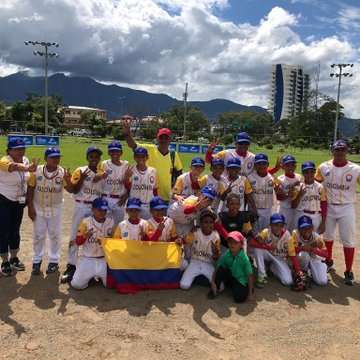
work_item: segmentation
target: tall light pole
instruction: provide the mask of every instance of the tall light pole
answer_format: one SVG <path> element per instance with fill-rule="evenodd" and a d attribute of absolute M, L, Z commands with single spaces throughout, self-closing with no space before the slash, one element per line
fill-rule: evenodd
<path fill-rule="evenodd" d="M 352 77 L 353 75 L 352 73 L 348 72 L 344 72 L 343 70 L 348 67 L 352 68 L 355 64 L 333 64 L 332 63 L 331 68 L 336 68 L 336 66 L 339 70 L 339 72 L 337 73 L 332 73 L 331 72 L 330 77 L 334 77 L 338 78 L 338 84 L 337 99 L 336 114 L 334 132 L 334 143 L 337 139 L 338 125 L 339 116 L 340 112 L 340 99 L 341 85 L 342 77 Z"/>
<path fill-rule="evenodd" d="M 48 135 L 48 80 L 48 62 L 49 58 L 58 57 L 59 57 L 59 53 L 49 52 L 49 48 L 52 46 L 59 47 L 59 44 L 54 42 L 50 43 L 50 42 L 28 41 L 24 41 L 25 45 L 40 46 L 44 49 L 44 51 L 40 51 L 36 50 L 32 52 L 36 56 L 40 56 L 44 57 L 45 77 L 45 112 L 44 116 L 45 120 L 45 134 Z"/>
<path fill-rule="evenodd" d="M 188 89 L 188 84 L 186 81 L 185 90 L 185 91 L 183 95 L 184 105 L 184 120 L 183 137 L 185 141 L 186 132 L 186 128 L 187 112 L 187 107 Z"/>

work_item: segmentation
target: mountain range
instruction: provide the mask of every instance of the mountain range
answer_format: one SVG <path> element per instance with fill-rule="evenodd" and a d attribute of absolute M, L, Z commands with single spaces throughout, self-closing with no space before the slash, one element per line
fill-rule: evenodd
<path fill-rule="evenodd" d="M 165 94 L 156 94 L 115 85 L 106 85 L 87 77 L 67 76 L 61 73 L 57 73 L 49 77 L 48 81 L 49 91 L 49 95 L 59 95 L 62 97 L 64 104 L 70 105 L 85 106 L 106 109 L 110 119 L 116 117 L 120 114 L 128 113 L 134 116 L 157 115 L 169 109 L 174 105 L 179 104 L 183 102 Z M 44 94 L 44 81 L 43 77 L 34 77 L 30 76 L 25 72 L 20 72 L 4 77 L 0 77 L 0 99 L 7 103 L 11 103 L 18 100 L 24 100 L 29 93 Z M 258 106 L 247 106 L 223 99 L 216 99 L 208 101 L 189 101 L 188 104 L 200 108 L 210 121 L 217 119 L 218 115 L 226 111 L 242 111 L 249 110 L 259 112 L 265 112 L 266 110 Z"/>

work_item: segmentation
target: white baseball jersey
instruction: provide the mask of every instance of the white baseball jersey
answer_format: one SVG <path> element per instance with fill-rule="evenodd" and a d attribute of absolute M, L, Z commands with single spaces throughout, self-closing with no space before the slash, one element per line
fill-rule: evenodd
<path fill-rule="evenodd" d="M 354 204 L 356 201 L 356 192 L 357 184 L 360 183 L 360 166 L 349 161 L 345 166 L 339 167 L 333 165 L 333 160 L 329 160 L 329 161 L 322 163 L 319 167 L 315 176 L 317 180 L 322 182 L 326 190 L 329 205 L 330 204 L 342 205 L 349 204 Z"/>
<path fill-rule="evenodd" d="M 220 237 L 217 231 L 213 231 L 210 235 L 204 235 L 200 228 L 196 230 L 196 231 L 187 235 L 185 239 L 185 243 L 191 244 L 191 260 L 195 259 L 209 263 L 214 263 L 213 256 L 212 246 L 215 246 L 220 253 Z"/>
<path fill-rule="evenodd" d="M 252 193 L 253 190 L 249 181 L 245 176 L 239 176 L 236 180 L 232 181 L 229 180 L 228 177 L 224 177 L 223 184 L 223 190 L 226 190 L 230 185 L 231 183 L 231 189 L 230 193 L 234 193 L 240 196 L 241 201 L 242 205 L 244 203 L 245 195 Z"/>
<path fill-rule="evenodd" d="M 206 174 L 208 175 L 205 175 L 200 179 L 201 187 L 211 185 L 216 190 L 218 194 L 220 194 L 225 190 L 224 188 L 226 180 L 226 177 L 222 175 L 219 180 L 214 178 L 215 177 L 211 174 Z"/>
<path fill-rule="evenodd" d="M 103 161 L 101 166 L 102 170 L 108 174 L 107 178 L 104 181 L 103 192 L 107 195 L 112 195 L 121 196 L 126 193 L 126 189 L 124 185 L 124 177 L 129 165 L 128 161 L 121 161 L 121 165 L 117 165 L 112 162 L 110 158 L 107 160 Z"/>
<path fill-rule="evenodd" d="M 176 201 L 169 206 L 168 212 L 168 216 L 172 218 L 175 222 L 176 223 L 186 225 L 186 224 L 190 224 L 196 219 L 198 215 L 196 212 L 190 214 L 186 214 L 185 215 L 184 210 L 187 206 L 191 206 L 195 205 L 198 201 L 198 197 L 193 195 L 192 195 L 188 197 L 183 201 Z"/>
<path fill-rule="evenodd" d="M 305 186 L 305 193 L 302 197 L 296 209 L 299 211 L 303 211 L 305 210 L 313 212 L 320 212 L 321 208 L 320 203 L 327 200 L 326 193 L 323 185 L 316 181 L 312 184 L 301 184 L 301 186 Z M 295 191 L 294 197 L 298 195 L 299 190 L 299 186 Z"/>
<path fill-rule="evenodd" d="M 148 205 L 153 197 L 154 195 L 154 189 L 158 189 L 158 183 L 156 169 L 151 167 L 147 167 L 146 171 L 141 171 L 134 167 L 133 174 L 130 179 L 131 183 L 130 197 L 134 197 L 140 199 L 143 205 Z"/>
<path fill-rule="evenodd" d="M 300 182 L 302 178 L 300 174 L 295 173 L 295 174 L 294 178 L 289 177 L 284 174 L 280 175 L 277 179 L 280 183 L 280 188 L 288 197 L 290 189 L 294 187 L 296 184 Z M 280 201 L 281 207 L 289 209 L 291 209 L 291 200 L 292 199 L 288 198 L 287 199 Z"/>
<path fill-rule="evenodd" d="M 103 249 L 99 239 L 106 237 L 111 237 L 114 225 L 113 218 L 107 217 L 103 223 L 97 222 L 93 216 L 91 216 L 82 220 L 77 234 L 85 237 L 89 233 L 91 234 L 89 238 L 82 244 L 82 252 L 83 256 L 88 257 L 99 257 L 104 256 Z"/>
<path fill-rule="evenodd" d="M 275 249 L 271 250 L 271 253 L 276 256 L 282 257 L 283 258 L 287 258 L 288 256 L 289 247 L 289 243 L 291 239 L 291 235 L 289 231 L 288 230 L 284 230 L 281 234 L 280 236 L 275 236 L 277 235 L 273 234 L 270 228 L 268 228 L 263 230 L 257 235 L 261 238 L 265 244 L 270 245 L 275 245 Z"/>
<path fill-rule="evenodd" d="M 0 178 L 0 193 L 8 199 L 12 201 L 19 201 L 20 198 L 24 198 L 26 196 L 27 188 L 27 183 L 30 176 L 30 172 L 23 172 L 17 171 L 9 172 L 8 169 L 11 163 L 15 161 L 8 155 L 1 158 L 0 163 L 0 171 L 1 169 Z M 29 165 L 29 160 L 24 156 L 22 162 L 25 165 Z"/>
<path fill-rule="evenodd" d="M 89 174 L 84 181 L 78 193 L 73 195 L 75 201 L 86 202 L 92 202 L 96 198 L 101 196 L 102 194 L 104 182 L 105 181 L 101 180 L 95 183 L 93 180 L 96 174 L 96 173 L 90 170 Z M 72 175 L 71 182 L 75 185 L 77 184 L 80 178 L 80 172 L 84 172 L 88 169 L 88 166 L 84 166 L 76 169 Z"/>
<path fill-rule="evenodd" d="M 312 232 L 312 234 L 309 239 L 305 239 L 303 238 L 298 230 L 294 230 L 292 233 L 292 238 L 289 244 L 289 255 L 292 256 L 296 256 L 296 248 L 299 247 L 306 246 L 310 246 L 314 244 L 316 244 L 315 248 L 324 248 L 325 244 L 321 235 L 317 234 L 316 232 Z M 318 256 L 314 254 L 310 254 L 311 257 L 316 257 Z"/>
<path fill-rule="evenodd" d="M 269 174 L 263 177 L 259 176 L 254 170 L 248 177 L 251 187 L 253 191 L 255 203 L 257 209 L 269 209 L 273 207 L 274 201 L 274 178 Z"/>
<path fill-rule="evenodd" d="M 116 227 L 113 238 L 119 238 L 123 240 L 142 240 L 142 236 L 148 234 L 149 232 L 149 225 L 147 221 L 142 219 L 139 220 L 141 221 L 137 224 L 133 224 L 128 221 L 130 220 L 125 220 L 119 223 L 120 224 Z"/>
<path fill-rule="evenodd" d="M 236 149 L 228 149 L 219 152 L 212 157 L 216 158 L 220 158 L 224 160 L 226 166 L 227 161 L 233 158 L 237 158 L 240 159 L 241 163 L 241 170 L 240 175 L 245 176 L 247 176 L 253 171 L 254 165 L 255 154 L 251 153 L 252 152 L 247 152 L 245 158 L 244 156 L 240 156 L 236 151 Z"/>
<path fill-rule="evenodd" d="M 34 205 L 39 215 L 42 216 L 49 217 L 54 215 L 56 211 L 60 209 L 63 202 L 64 176 L 64 169 L 59 166 L 56 170 L 52 172 L 48 172 L 45 165 L 41 165 L 37 167 L 36 172 L 32 173 L 28 182 L 29 186 L 34 187 Z"/>
<path fill-rule="evenodd" d="M 158 240 L 159 241 L 163 242 L 174 241 L 174 240 L 177 236 L 175 223 L 174 222 L 172 218 L 166 217 L 166 219 L 164 225 L 165 226 L 163 230 L 162 231 L 161 235 Z M 159 224 L 152 216 L 151 218 L 147 220 L 149 225 L 149 230 L 151 233 L 155 232 Z"/>
<path fill-rule="evenodd" d="M 174 186 L 173 191 L 174 194 L 180 195 L 184 197 L 187 197 L 191 195 L 198 195 L 199 191 L 199 189 L 193 189 L 192 184 L 190 173 L 191 172 L 186 172 L 178 177 Z M 205 186 L 204 185 L 204 177 L 203 177 L 198 180 L 199 187 Z"/>

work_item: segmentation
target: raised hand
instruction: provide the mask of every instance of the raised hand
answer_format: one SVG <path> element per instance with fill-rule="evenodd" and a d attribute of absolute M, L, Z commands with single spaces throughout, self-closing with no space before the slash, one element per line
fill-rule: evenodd
<path fill-rule="evenodd" d="M 28 167 L 28 171 L 31 172 L 35 172 L 40 161 L 40 159 L 36 158 L 37 159 L 32 159 L 32 161 L 30 165 Z"/>
<path fill-rule="evenodd" d="M 80 181 L 84 181 L 89 174 L 90 174 L 91 171 L 88 167 L 85 171 L 81 171 L 80 169 Z"/>
<path fill-rule="evenodd" d="M 129 119 L 125 120 L 124 120 L 122 125 L 123 131 L 123 135 L 126 137 L 131 135 L 131 120 Z"/>
<path fill-rule="evenodd" d="M 219 143 L 219 139 L 218 138 L 214 138 L 209 146 L 209 148 L 212 152 L 216 147 L 216 145 L 217 147 Z"/>
<path fill-rule="evenodd" d="M 70 170 L 70 168 L 66 169 L 64 169 L 64 177 L 63 175 L 64 180 L 67 185 L 71 185 L 71 175 L 72 177 Z"/>
<path fill-rule="evenodd" d="M 128 166 L 128 167 L 125 172 L 124 175 L 124 182 L 128 182 L 132 176 L 134 171 L 134 167 L 136 166 Z"/>

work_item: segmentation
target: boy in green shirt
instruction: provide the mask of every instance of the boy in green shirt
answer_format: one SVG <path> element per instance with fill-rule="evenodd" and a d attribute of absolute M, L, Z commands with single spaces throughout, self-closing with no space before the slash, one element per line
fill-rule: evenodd
<path fill-rule="evenodd" d="M 248 297 L 251 301 L 254 296 L 254 280 L 252 267 L 248 257 L 243 249 L 245 239 L 241 233 L 237 231 L 233 231 L 228 234 L 227 239 L 228 246 L 229 248 L 219 260 L 215 271 L 212 278 L 211 287 L 208 297 L 211 299 L 215 298 L 219 291 L 221 283 L 232 289 L 234 301 L 238 303 L 245 302 Z"/>

